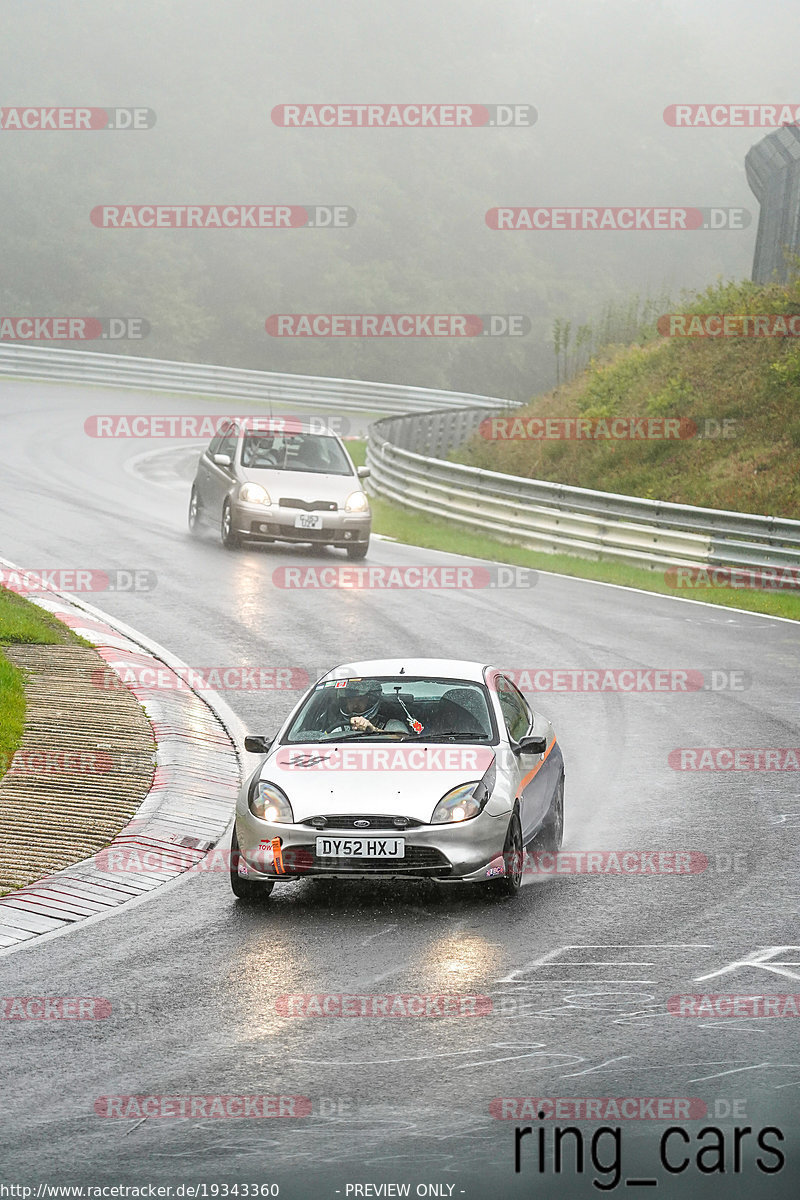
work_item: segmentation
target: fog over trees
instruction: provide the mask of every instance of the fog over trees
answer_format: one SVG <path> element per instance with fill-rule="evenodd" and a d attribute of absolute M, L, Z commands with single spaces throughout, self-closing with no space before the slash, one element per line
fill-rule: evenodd
<path fill-rule="evenodd" d="M 3 0 L 1 105 L 146 106 L 157 112 L 155 128 L 139 131 L 0 131 L 0 315 L 141 315 L 152 329 L 145 341 L 102 344 L 116 352 L 440 386 L 525 398 L 554 382 L 553 321 L 583 322 L 634 293 L 654 297 L 750 274 L 758 208 L 744 178 L 744 154 L 769 129 L 679 129 L 666 125 L 662 110 L 673 103 L 799 102 L 792 4 L 621 0 L 340 0 L 328 5 L 301 0 L 137 0 Z M 497 232 L 486 227 L 485 212 L 496 205 L 744 206 L 754 216 L 749 228 L 714 232 Z M 524 313 L 532 320 L 529 336 L 516 339 L 269 338 L 263 322 L 272 313 Z M 532 128 L 280 128 L 270 119 L 274 105 L 296 102 L 529 103 L 539 111 Z M 356 225 L 343 229 L 101 229 L 89 222 L 95 205 L 126 204 L 343 204 L 357 211 Z"/>

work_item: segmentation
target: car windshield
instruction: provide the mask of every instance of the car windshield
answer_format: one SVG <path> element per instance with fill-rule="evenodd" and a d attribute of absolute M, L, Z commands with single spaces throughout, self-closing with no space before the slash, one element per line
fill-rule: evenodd
<path fill-rule="evenodd" d="M 485 687 L 481 683 L 452 679 L 417 678 L 403 676 L 324 681 L 316 685 L 296 715 L 282 742 L 292 744 L 325 741 L 338 741 L 369 737 L 375 740 L 394 740 L 406 738 L 423 741 L 445 739 L 495 742 L 496 733 Z M 362 716 L 380 731 L 376 733 L 351 725 L 353 717 Z"/>
<path fill-rule="evenodd" d="M 241 454 L 241 465 L 247 469 L 329 474 L 348 476 L 353 474 L 353 467 L 340 444 L 334 437 L 316 434 L 270 434 L 246 433 L 243 439 Z"/>

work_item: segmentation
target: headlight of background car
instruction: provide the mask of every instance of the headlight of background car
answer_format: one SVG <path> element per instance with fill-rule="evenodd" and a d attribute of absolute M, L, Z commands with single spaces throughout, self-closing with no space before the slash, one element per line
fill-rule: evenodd
<path fill-rule="evenodd" d="M 461 785 L 448 792 L 437 804 L 432 815 L 431 823 L 457 823 L 474 818 L 482 811 L 491 795 L 495 778 L 495 767 L 494 762 L 481 780 Z"/>
<path fill-rule="evenodd" d="M 363 512 L 368 511 L 369 505 L 368 499 L 366 495 L 363 491 L 358 490 L 350 494 L 345 503 L 345 510 L 351 512 Z"/>
<path fill-rule="evenodd" d="M 246 502 L 267 505 L 271 505 L 271 499 L 269 494 L 264 487 L 256 483 L 248 482 L 241 486 L 239 492 L 239 500 Z"/>
<path fill-rule="evenodd" d="M 258 818 L 266 821 L 280 823 L 294 823 L 291 805 L 286 795 L 276 785 L 262 781 L 258 781 L 251 786 L 249 797 L 249 803 L 250 811 Z"/>

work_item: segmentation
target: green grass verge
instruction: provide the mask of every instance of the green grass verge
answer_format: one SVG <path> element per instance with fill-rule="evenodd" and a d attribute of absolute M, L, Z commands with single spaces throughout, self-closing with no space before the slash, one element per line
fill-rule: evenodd
<path fill-rule="evenodd" d="M 74 633 L 54 616 L 24 598 L 0 585 L 0 644 L 77 644 L 87 646 L 91 644 Z"/>
<path fill-rule="evenodd" d="M 0 645 L 23 644 L 53 645 L 66 644 L 90 645 L 51 615 L 31 602 L 0 586 Z M 25 717 L 24 673 L 12 664 L 0 650 L 0 779 L 4 774 L 21 740 Z"/>
<path fill-rule="evenodd" d="M 4 775 L 21 740 L 24 724 L 26 706 L 25 701 L 23 673 L 17 668 L 0 651 L 0 779 Z"/>
<path fill-rule="evenodd" d="M 353 462 L 356 467 L 365 465 L 366 461 L 367 439 L 355 438 L 344 441 L 346 448 Z"/>
<path fill-rule="evenodd" d="M 401 507 L 378 497 L 371 497 L 374 531 L 407 544 L 591 580 L 707 602 L 800 621 L 800 595 L 793 593 L 772 593 L 755 589 L 703 588 L 677 590 L 666 583 L 664 573 L 611 562 L 598 562 L 565 554 L 548 554 L 509 544 L 480 533 L 463 530 L 451 523 Z"/>

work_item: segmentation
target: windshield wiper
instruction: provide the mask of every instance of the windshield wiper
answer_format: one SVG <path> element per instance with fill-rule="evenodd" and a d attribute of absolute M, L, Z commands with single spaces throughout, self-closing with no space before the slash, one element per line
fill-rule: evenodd
<path fill-rule="evenodd" d="M 411 735 L 390 731 L 379 730 L 375 731 L 361 731 L 350 734 L 337 735 L 329 738 L 320 739 L 326 744 L 333 743 L 348 743 L 357 740 L 379 737 L 384 737 L 399 741 L 408 740 Z"/>
<path fill-rule="evenodd" d="M 428 736 L 421 740 L 436 741 L 447 739 L 453 739 L 466 740 L 478 742 L 483 742 L 487 740 L 488 735 L 484 734 L 477 734 L 466 733 L 459 731 L 452 731 Z"/>

